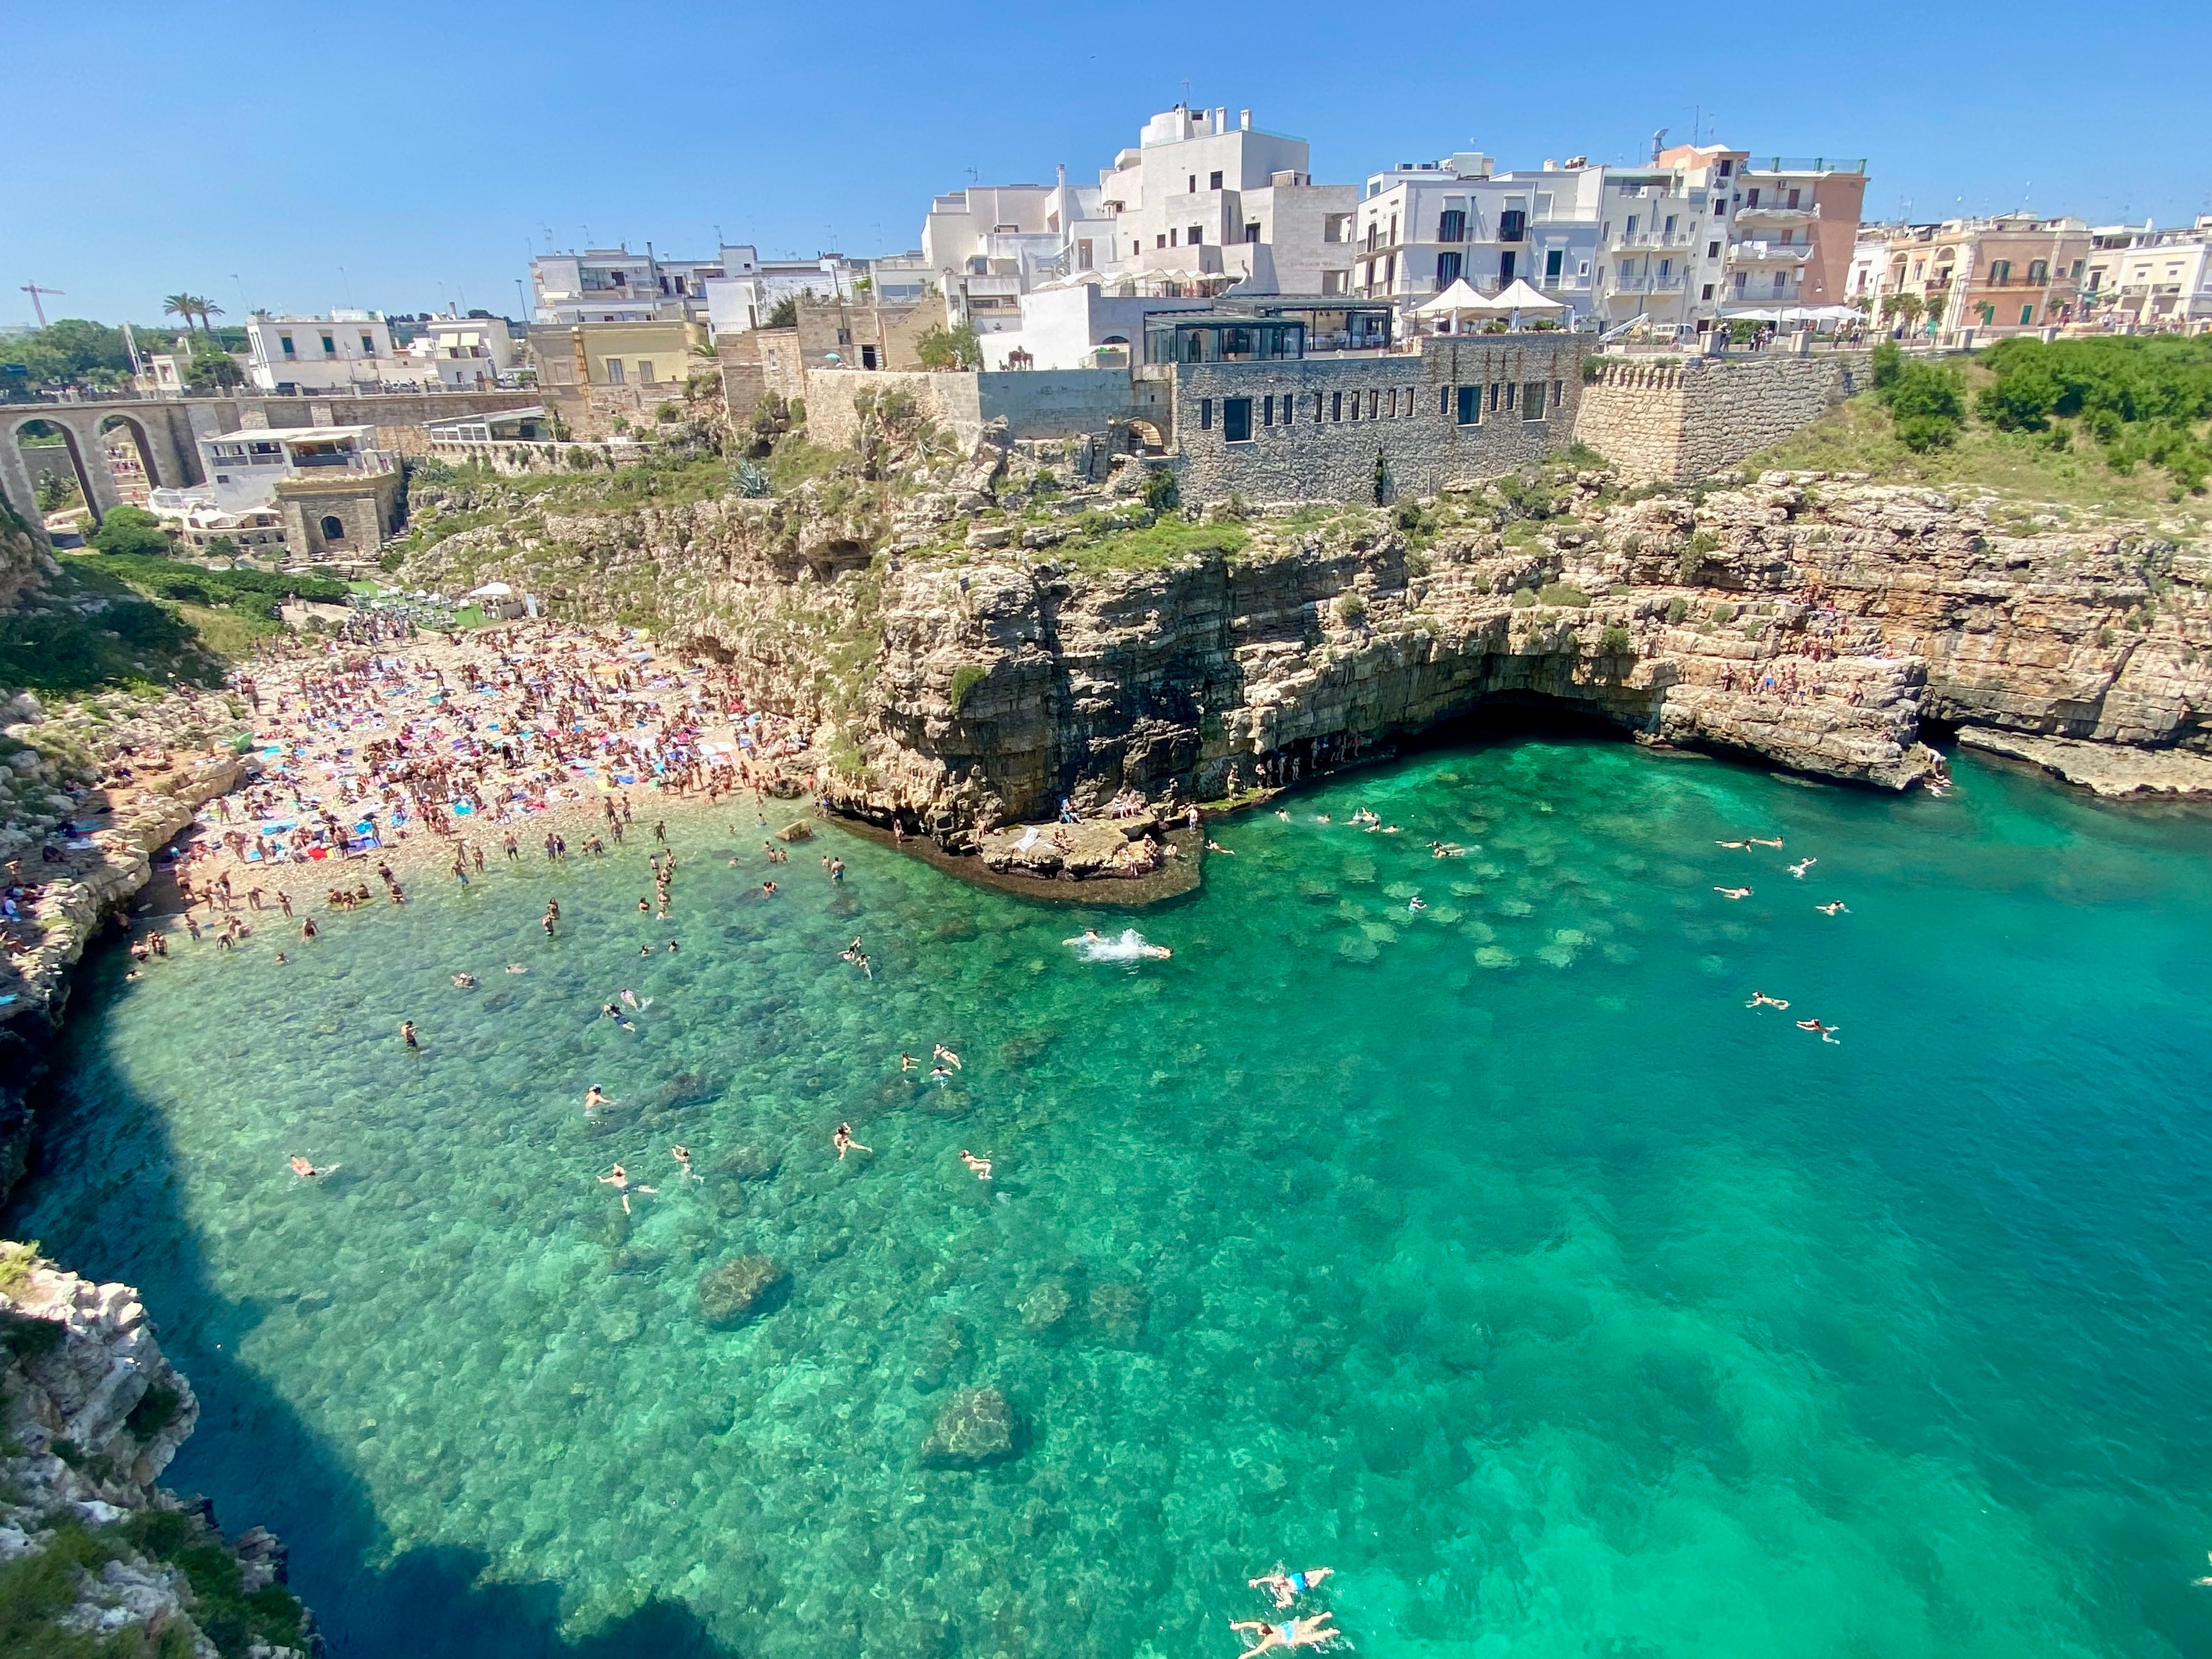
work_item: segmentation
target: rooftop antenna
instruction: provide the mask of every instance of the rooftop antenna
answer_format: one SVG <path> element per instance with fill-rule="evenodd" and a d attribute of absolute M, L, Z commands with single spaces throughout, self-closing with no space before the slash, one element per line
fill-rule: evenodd
<path fill-rule="evenodd" d="M 62 296 L 65 291 L 43 287 L 33 282 L 23 285 L 21 289 L 32 296 L 39 325 L 42 330 L 46 325 L 40 296 L 46 295 Z"/>
<path fill-rule="evenodd" d="M 1669 129 L 1662 127 L 1654 131 L 1651 140 L 1651 161 L 1656 164 L 1658 160 Z"/>

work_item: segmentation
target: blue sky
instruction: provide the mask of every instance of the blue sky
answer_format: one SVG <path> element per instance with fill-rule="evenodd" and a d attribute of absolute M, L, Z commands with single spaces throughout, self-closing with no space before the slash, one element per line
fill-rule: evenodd
<path fill-rule="evenodd" d="M 2126 7 L 1896 4 L 1674 10 L 1608 3 L 1540 9 L 1540 27 L 1504 25 L 1522 6 L 1210 5 L 695 5 L 686 1 L 290 7 L 272 10 L 11 1 L 0 9 L 9 136 L 0 168 L 0 321 L 30 319 L 25 281 L 67 290 L 47 314 L 153 319 L 163 294 L 188 288 L 226 307 L 310 311 L 350 304 L 409 313 L 459 300 L 514 315 L 532 248 L 619 240 L 679 256 L 711 248 L 717 228 L 769 254 L 896 251 L 915 244 L 929 195 L 964 183 L 1092 176 L 1154 112 L 1182 100 L 1254 110 L 1255 125 L 1309 138 L 1317 179 L 1348 183 L 1379 166 L 1477 147 L 1516 167 L 1553 158 L 1638 159 L 1658 126 L 1769 153 L 1869 156 L 1869 215 L 1929 217 L 2015 207 L 2171 223 L 2212 209 L 2212 124 L 2204 119 L 2212 6 L 2155 0 Z"/>

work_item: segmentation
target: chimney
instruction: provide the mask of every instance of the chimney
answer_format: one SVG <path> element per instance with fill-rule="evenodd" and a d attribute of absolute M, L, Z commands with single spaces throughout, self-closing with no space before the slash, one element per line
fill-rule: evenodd
<path fill-rule="evenodd" d="M 1056 165 L 1057 185 L 1060 187 L 1065 189 L 1066 182 L 1066 171 L 1065 163 Z"/>
<path fill-rule="evenodd" d="M 1240 110 L 1240 130 L 1248 131 L 1251 130 L 1251 112 L 1248 109 Z"/>
<path fill-rule="evenodd" d="M 1227 112 L 1227 106 L 1217 106 L 1212 112 L 1212 130 L 1217 135 L 1227 131 L 1226 116 Z"/>

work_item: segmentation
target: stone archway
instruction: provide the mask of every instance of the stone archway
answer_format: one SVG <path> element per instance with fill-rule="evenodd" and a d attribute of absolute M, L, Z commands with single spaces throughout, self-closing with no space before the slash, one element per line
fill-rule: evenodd
<path fill-rule="evenodd" d="M 138 496 L 143 506 L 143 494 L 155 489 L 175 487 L 179 480 L 163 477 L 158 448 L 144 422 L 135 414 L 115 412 L 100 417 L 96 428 L 106 459 L 117 486 L 117 494 L 127 500 Z M 136 477 L 131 472 L 132 455 L 123 456 L 119 471 L 111 441 L 119 431 L 127 439 L 128 449 L 135 454 Z"/>
<path fill-rule="evenodd" d="M 17 514 L 33 526 L 43 528 L 51 488 L 41 482 L 50 477 L 76 486 L 76 501 L 55 505 L 82 505 L 88 508 L 90 525 L 96 526 L 108 505 L 112 485 L 102 458 L 96 474 L 78 431 L 70 422 L 27 411 L 9 421 L 0 438 L 0 491 Z"/>

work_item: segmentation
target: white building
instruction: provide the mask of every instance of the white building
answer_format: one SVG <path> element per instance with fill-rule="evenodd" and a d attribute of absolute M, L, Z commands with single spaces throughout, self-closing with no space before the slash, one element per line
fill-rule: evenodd
<path fill-rule="evenodd" d="M 252 359 L 247 378 L 257 390 L 275 392 L 374 392 L 386 384 L 413 380 L 416 374 L 400 359 L 381 313 L 337 309 L 326 316 L 252 317 L 246 323 Z"/>
<path fill-rule="evenodd" d="M 1254 128 L 1248 110 L 1231 125 L 1227 109 L 1194 110 L 1180 106 L 1150 118 L 1134 147 L 1122 149 L 1094 185 L 1069 185 L 1063 167 L 1054 185 L 978 185 L 934 198 L 923 227 L 921 255 L 943 285 L 953 313 L 974 323 L 980 334 L 1015 330 L 1024 294 L 1094 272 L 1112 289 L 1202 295 L 1244 283 L 1247 293 L 1348 293 L 1356 186 L 1314 185 L 1306 141 Z"/>
<path fill-rule="evenodd" d="M 520 348 L 504 318 L 433 316 L 426 319 L 405 351 L 421 380 L 449 391 L 483 391 L 492 389 L 514 374 Z"/>
<path fill-rule="evenodd" d="M 2212 215 L 2200 215 L 2191 227 L 2158 231 L 2149 224 L 2121 238 L 2106 231 L 2093 233 L 2097 246 L 2089 258 L 2083 293 L 2096 295 L 2124 318 L 2145 327 L 2185 324 L 2212 318 Z"/>
<path fill-rule="evenodd" d="M 1433 163 L 1407 163 L 1369 176 L 1354 227 L 1352 289 L 1362 296 L 1418 302 L 1463 280 L 1480 291 L 1492 295 L 1521 279 L 1567 305 L 1577 317 L 1592 312 L 1605 171 L 1573 160 L 1564 168 L 1548 161 L 1541 172 L 1496 173 L 1492 157 L 1464 151 Z"/>
<path fill-rule="evenodd" d="M 850 298 L 863 291 L 878 266 L 890 274 L 900 297 L 919 298 L 923 284 L 920 270 L 907 266 L 916 256 L 910 254 L 896 259 L 860 261 L 831 252 L 810 260 L 759 260 L 752 247 L 725 248 L 726 273 L 703 279 L 702 309 L 691 319 L 707 323 L 711 337 L 771 326 L 769 319 L 781 301 L 809 297 L 830 301 Z M 895 296 L 886 289 L 886 303 Z"/>
<path fill-rule="evenodd" d="M 397 458 L 374 445 L 376 429 L 373 425 L 250 428 L 204 436 L 197 441 L 206 483 L 184 494 L 204 493 L 221 513 L 235 515 L 266 510 L 276 499 L 277 484 L 295 478 L 335 479 L 345 473 L 374 477 L 396 471 Z"/>

